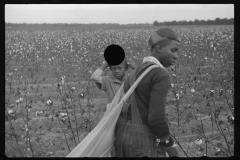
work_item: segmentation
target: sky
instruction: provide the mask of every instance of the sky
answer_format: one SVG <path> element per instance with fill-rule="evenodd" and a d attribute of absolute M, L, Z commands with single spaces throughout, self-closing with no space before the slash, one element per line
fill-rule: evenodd
<path fill-rule="evenodd" d="M 234 18 L 234 4 L 16 4 L 18 5 L 10 4 L 5 4 L 5 22 L 10 23 L 83 23 L 117 23 L 121 24 L 138 23 L 153 23 L 155 20 L 159 22 L 176 20 L 177 21 L 183 20 L 192 21 L 196 19 L 201 20 L 206 20 L 208 19 L 213 20 L 216 18 Z"/>

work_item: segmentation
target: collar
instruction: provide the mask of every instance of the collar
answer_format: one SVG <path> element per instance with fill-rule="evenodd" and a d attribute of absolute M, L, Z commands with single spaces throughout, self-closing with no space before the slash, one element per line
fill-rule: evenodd
<path fill-rule="evenodd" d="M 120 80 L 116 78 L 112 75 L 111 77 L 112 77 L 113 82 L 121 83 L 125 81 L 126 77 L 125 74 L 122 80 L 121 82 Z"/>
<path fill-rule="evenodd" d="M 154 57 L 152 56 L 146 56 L 148 57 L 144 57 L 143 62 L 143 63 L 146 62 L 152 62 L 159 66 L 160 67 L 164 69 L 166 68 L 160 63 L 161 62 Z"/>

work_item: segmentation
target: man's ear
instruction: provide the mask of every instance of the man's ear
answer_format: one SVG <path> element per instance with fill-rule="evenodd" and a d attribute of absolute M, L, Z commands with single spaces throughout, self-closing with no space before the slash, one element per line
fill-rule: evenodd
<path fill-rule="evenodd" d="M 162 52 L 162 48 L 163 48 L 161 44 L 157 44 L 156 46 L 156 50 L 159 52 Z"/>
<path fill-rule="evenodd" d="M 129 64 L 128 66 L 127 62 L 125 62 L 125 71 L 129 70 Z"/>

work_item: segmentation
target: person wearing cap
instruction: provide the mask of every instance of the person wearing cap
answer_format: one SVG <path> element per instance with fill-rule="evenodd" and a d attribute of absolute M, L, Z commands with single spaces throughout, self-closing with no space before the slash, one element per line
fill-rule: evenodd
<path fill-rule="evenodd" d="M 126 93 L 131 86 L 130 82 L 132 82 L 130 79 L 132 73 L 136 80 L 149 66 L 156 64 L 160 67 L 152 69 L 140 82 L 133 93 L 135 98 L 128 99 L 124 105 L 118 120 L 115 130 L 115 149 L 117 157 L 165 157 L 167 151 L 169 157 L 178 156 L 175 143 L 168 126 L 165 115 L 165 107 L 166 97 L 171 85 L 171 77 L 165 67 L 169 67 L 175 63 L 178 57 L 177 53 L 179 46 L 179 40 L 177 35 L 173 30 L 166 28 L 159 29 L 151 34 L 149 41 L 150 51 L 150 55 L 143 58 L 143 63 L 136 67 L 135 72 L 132 71 L 130 75 L 125 79 L 124 86 L 124 92 Z"/>

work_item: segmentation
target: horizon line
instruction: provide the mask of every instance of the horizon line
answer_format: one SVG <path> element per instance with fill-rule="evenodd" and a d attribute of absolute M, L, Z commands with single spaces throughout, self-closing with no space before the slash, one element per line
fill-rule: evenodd
<path fill-rule="evenodd" d="M 61 23 L 63 22 L 55 23 L 45 23 L 47 22 L 37 23 L 38 22 L 34 23 L 24 22 L 19 23 L 18 21 L 18 23 L 12 22 L 4 22 L 6 23 L 21 24 L 118 24 L 122 25 L 135 24 L 153 24 L 154 21 L 153 22 L 137 23 L 125 23 L 127 24 L 123 23 L 106 23 L 108 22 L 101 23 L 80 23 L 78 22 L 74 23 L 76 22 L 70 23 Z M 184 20 L 176 21 L 177 20 L 168 21 L 160 22 L 156 20 L 155 21 L 159 22 L 158 23 L 170 22 L 177 21 L 175 22 L 186 21 L 188 22 L 191 21 L 195 22 L 193 21 L 197 20 L 201 21 L 202 20 L 206 21 L 211 20 L 211 21 L 213 20 L 217 20 L 215 19 L 217 18 L 210 20 L 212 19 L 203 20 L 205 19 L 203 19 L 199 20 L 201 19 L 189 20 L 190 21 Z M 234 17 L 230 17 L 232 18 L 219 18 L 222 19 L 234 19 Z"/>

